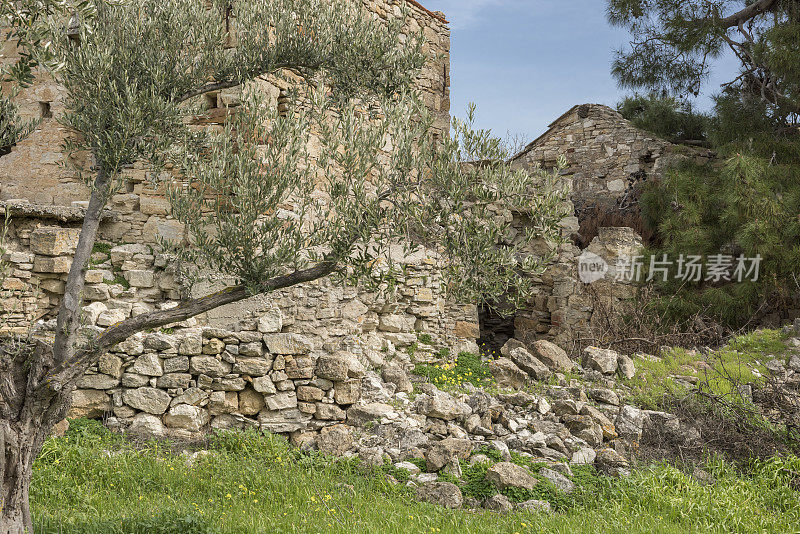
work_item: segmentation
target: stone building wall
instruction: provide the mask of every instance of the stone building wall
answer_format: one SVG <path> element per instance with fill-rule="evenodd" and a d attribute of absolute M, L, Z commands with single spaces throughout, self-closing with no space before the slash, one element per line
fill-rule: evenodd
<path fill-rule="evenodd" d="M 0 200 L 26 199 L 35 204 L 68 206 L 88 199 L 88 190 L 72 171 L 63 166 L 64 156 L 60 148 L 68 132 L 57 120 L 64 113 L 63 89 L 46 74 L 41 73 L 30 87 L 21 89 L 15 99 L 23 119 L 41 119 L 40 126 L 30 136 L 13 147 L 11 153 L 0 158 Z M 408 33 L 414 34 L 422 30 L 426 41 L 423 50 L 429 60 L 418 77 L 417 86 L 435 119 L 434 128 L 441 133 L 449 129 L 450 87 L 450 32 L 443 13 L 429 11 L 413 0 L 363 0 L 365 7 L 382 19 L 401 16 L 401 6 L 406 5 L 410 10 Z M 126 215 L 113 230 L 107 230 L 109 239 L 115 238 L 133 242 L 151 237 L 154 232 L 172 230 L 169 223 L 163 223 L 165 206 L 162 195 L 147 187 L 144 168 L 137 166 L 128 172 L 127 197 L 117 197 L 114 202 Z M 207 105 L 218 107 L 218 112 L 209 113 L 208 123 L 222 122 L 226 108 L 235 106 L 238 102 L 237 90 L 230 90 L 198 97 Z M 10 64 L 19 56 L 13 42 L 1 42 L 0 47 L 0 64 Z M 261 84 L 271 104 L 276 105 L 283 85 L 275 79 L 272 84 Z M 11 94 L 12 87 L 3 85 L 3 94 Z"/>
<path fill-rule="evenodd" d="M 643 226 L 639 215 L 638 198 L 644 183 L 662 176 L 666 168 L 682 158 L 691 158 L 699 163 L 704 163 L 715 157 L 712 151 L 673 144 L 635 127 L 616 111 L 606 106 L 595 104 L 576 105 L 553 122 L 547 131 L 512 159 L 520 168 L 530 168 L 537 164 L 549 169 L 555 167 L 557 158 L 562 154 L 566 157 L 568 166 L 562 173 L 566 179 L 571 180 L 572 196 L 580 226 L 577 241 L 583 247 L 587 246 L 596 235 L 599 227 L 630 226 L 648 238 L 649 234 Z"/>

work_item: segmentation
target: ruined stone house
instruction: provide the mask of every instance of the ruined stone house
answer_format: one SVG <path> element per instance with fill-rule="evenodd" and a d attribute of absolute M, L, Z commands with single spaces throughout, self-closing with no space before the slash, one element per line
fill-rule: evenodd
<path fill-rule="evenodd" d="M 377 373 L 388 360 L 407 366 L 440 358 L 439 349 L 447 347 L 453 355 L 462 350 L 477 351 L 475 340 L 483 336 L 477 308 L 446 301 L 436 263 L 422 252 L 404 258 L 407 270 L 395 297 L 389 299 L 354 288 L 341 288 L 323 280 L 223 307 L 161 331 L 140 334 L 112 349 L 81 381 L 73 399 L 73 415 L 103 416 L 117 428 L 139 427 L 153 434 L 190 434 L 205 427 L 228 428 L 253 424 L 277 432 L 316 431 L 348 418 L 348 407 L 379 400 L 383 386 Z M 11 216 L 7 258 L 13 267 L 0 292 L 0 334 L 24 334 L 38 319 L 49 320 L 60 301 L 82 219 L 87 188 L 62 165 L 61 143 L 67 133 L 56 120 L 63 111 L 60 88 L 44 75 L 17 96 L 23 116 L 43 119 L 39 128 L 0 159 L 0 201 Z M 83 310 L 86 329 L 98 331 L 128 317 L 177 304 L 184 292 L 168 257 L 155 246 L 159 238 L 183 240 L 184 230 L 170 215 L 169 202 L 146 178 L 146 168 L 136 165 L 126 171 L 126 188 L 111 199 L 101 226 L 99 245 L 87 276 Z M 588 325 L 593 307 L 576 276 L 575 258 L 581 250 L 571 243 L 560 250 L 556 264 L 539 279 L 539 292 L 526 311 L 513 317 L 510 335 L 526 341 L 542 338 L 564 341 Z M 449 125 L 449 28 L 442 14 L 430 12 L 413 0 L 365 0 L 365 5 L 382 18 L 398 16 L 403 2 L 411 8 L 410 31 L 424 30 L 429 60 L 417 82 L 442 134 Z M 565 148 L 576 164 L 604 165 L 605 173 L 592 179 L 608 181 L 607 193 L 618 194 L 617 176 L 625 176 L 623 149 L 613 146 L 616 156 L 602 164 L 596 161 L 600 134 L 593 130 L 605 128 L 607 137 L 617 135 L 597 105 L 578 123 L 569 118 L 585 113 L 577 108 L 557 121 L 547 136 L 537 141 L 556 151 Z M 214 125 L 239 101 L 234 90 L 204 96 L 209 112 L 203 122 Z M 632 231 L 602 231 L 592 246 L 615 253 L 638 244 Z M 261 86 L 276 107 L 285 87 L 277 80 Z M 523 166 L 537 161 L 536 143 L 517 158 Z M 565 233 L 577 232 L 576 218 L 564 221 Z M 14 48 L 7 44 L 3 47 L 3 61 L 13 60 Z M 629 296 L 630 288 L 621 288 L 615 298 Z M 212 291 L 212 287 L 199 287 L 192 296 Z M 584 130 L 583 137 L 556 131 Z M 492 329 L 483 317 L 484 338 Z"/>
<path fill-rule="evenodd" d="M 597 234 L 600 227 L 632 227 L 647 239 L 651 234 L 642 224 L 638 204 L 643 185 L 662 176 L 665 170 L 679 158 L 691 158 L 701 164 L 714 157 L 714 152 L 671 143 L 637 128 L 616 111 L 606 106 L 597 104 L 585 104 L 574 106 L 550 124 L 548 130 L 532 142 L 511 160 L 523 168 L 540 165 L 546 168 L 554 168 L 559 154 L 566 157 L 568 166 L 562 173 L 571 184 L 573 201 L 580 228 L 577 243 L 585 248 Z"/>

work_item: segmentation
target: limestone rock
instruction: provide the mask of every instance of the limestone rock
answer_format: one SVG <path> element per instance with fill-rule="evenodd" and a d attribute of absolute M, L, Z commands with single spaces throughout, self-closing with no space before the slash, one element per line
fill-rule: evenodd
<path fill-rule="evenodd" d="M 123 399 L 124 403 L 138 410 L 155 415 L 160 415 L 165 413 L 170 403 L 171 398 L 167 392 L 155 388 L 147 387 L 141 387 L 139 388 L 126 390 L 123 394 Z"/>
<path fill-rule="evenodd" d="M 432 394 L 424 394 L 419 396 L 414 404 L 414 410 L 418 413 L 447 421 L 465 417 L 471 414 L 472 410 L 469 406 L 464 403 L 458 401 L 448 394 L 437 390 L 430 393 Z"/>
<path fill-rule="evenodd" d="M 488 366 L 495 380 L 500 387 L 507 387 L 517 389 L 524 387 L 528 380 L 528 375 L 524 372 L 509 358 L 502 357 L 489 362 Z"/>
<path fill-rule="evenodd" d="M 383 369 L 382 376 L 384 382 L 394 384 L 396 387 L 395 391 L 409 393 L 413 391 L 413 386 L 405 370 L 398 366 L 393 364 L 389 364 Z"/>
<path fill-rule="evenodd" d="M 209 395 L 209 403 L 208 405 L 211 415 L 217 415 L 233 413 L 238 410 L 238 396 L 236 392 L 214 391 Z"/>
<path fill-rule="evenodd" d="M 156 354 L 150 353 L 143 354 L 137 358 L 134 364 L 130 369 L 131 372 L 142 375 L 158 377 L 163 375 L 163 367 L 160 359 Z"/>
<path fill-rule="evenodd" d="M 462 459 L 467 460 L 473 448 L 472 443 L 467 439 L 447 438 L 435 443 L 430 447 L 425 456 L 427 469 L 430 472 L 436 472 L 442 469 L 452 458 Z"/>
<path fill-rule="evenodd" d="M 570 493 L 575 489 L 575 485 L 569 478 L 558 472 L 548 468 L 542 468 L 538 473 L 560 490 L 566 493 Z"/>
<path fill-rule="evenodd" d="M 274 334 L 265 334 L 264 341 L 270 353 L 274 354 L 289 355 L 298 355 L 307 354 L 311 351 L 313 347 L 310 341 L 304 336 L 298 334 L 286 333 L 278 333 Z"/>
<path fill-rule="evenodd" d="M 517 509 L 522 510 L 527 512 L 538 513 L 552 513 L 552 508 L 549 502 L 547 501 L 533 499 L 521 502 L 516 505 Z"/>
<path fill-rule="evenodd" d="M 108 327 L 123 321 L 128 318 L 128 313 L 123 309 L 113 309 L 111 310 L 106 310 L 99 315 L 96 321 L 97 326 Z"/>
<path fill-rule="evenodd" d="M 222 377 L 231 372 L 232 366 L 231 364 L 220 360 L 213 356 L 195 356 L 190 359 L 190 370 L 192 374 L 203 374 L 215 378 Z"/>
<path fill-rule="evenodd" d="M 78 389 L 73 392 L 72 397 L 72 404 L 69 413 L 68 418 L 77 418 L 82 417 L 97 418 L 103 416 L 107 411 L 111 410 L 111 398 L 105 392 L 98 390 L 84 390 Z"/>
<path fill-rule="evenodd" d="M 86 374 L 79 379 L 76 387 L 85 389 L 106 390 L 111 389 L 119 385 L 120 381 L 119 379 L 105 374 L 100 373 L 98 374 Z"/>
<path fill-rule="evenodd" d="M 540 361 L 553 371 L 570 371 L 574 367 L 575 363 L 570 359 L 565 351 L 558 346 L 546 340 L 537 340 L 532 346 L 533 355 Z"/>
<path fill-rule="evenodd" d="M 512 488 L 521 488 L 531 490 L 538 484 L 538 480 L 532 476 L 526 468 L 509 462 L 498 462 L 487 470 L 487 480 L 501 489 Z"/>
<path fill-rule="evenodd" d="M 347 361 L 339 356 L 323 355 L 318 358 L 316 365 L 316 375 L 321 378 L 327 379 L 335 382 L 339 381 L 343 381 L 347 379 L 349 366 Z"/>
<path fill-rule="evenodd" d="M 608 375 L 616 373 L 618 365 L 618 359 L 619 355 L 615 351 L 608 349 L 603 349 L 596 347 L 587 347 L 584 351 L 583 362 L 584 366 Z"/>
<path fill-rule="evenodd" d="M 633 360 L 629 356 L 625 355 L 619 355 L 618 360 L 618 370 L 621 375 L 626 378 L 630 380 L 635 376 L 635 366 Z"/>
<path fill-rule="evenodd" d="M 337 382 L 334 387 L 334 399 L 337 404 L 344 405 L 350 405 L 356 403 L 361 397 L 361 380 L 348 380 L 343 382 Z"/>
<path fill-rule="evenodd" d="M 156 383 L 158 388 L 169 389 L 183 389 L 188 388 L 192 377 L 189 373 L 167 373 L 158 378 Z"/>
<path fill-rule="evenodd" d="M 386 416 L 394 411 L 391 405 L 380 403 L 372 403 L 368 404 L 351 406 L 347 411 L 347 423 L 353 426 L 364 426 L 367 422 L 379 420 Z"/>
<path fill-rule="evenodd" d="M 70 255 L 75 253 L 80 231 L 75 228 L 67 228 L 46 226 L 37 228 L 30 233 L 30 243 L 31 251 L 37 254 L 52 256 Z"/>
<path fill-rule="evenodd" d="M 315 418 L 324 421 L 341 421 L 345 419 L 347 415 L 345 411 L 335 404 L 329 404 L 317 403 L 316 405 Z"/>
<path fill-rule="evenodd" d="M 630 474 L 629 463 L 621 454 L 610 448 L 606 448 L 598 451 L 595 463 L 602 472 L 611 476 L 626 476 Z"/>
<path fill-rule="evenodd" d="M 135 415 L 129 428 L 129 432 L 138 436 L 146 438 L 160 438 L 164 436 L 166 432 L 166 429 L 160 418 L 154 415 L 146 413 L 139 413 Z"/>
<path fill-rule="evenodd" d="M 618 434 L 623 438 L 632 441 L 637 442 L 641 440 L 644 422 L 644 415 L 642 411 L 634 406 L 627 405 L 622 407 L 615 423 Z"/>
<path fill-rule="evenodd" d="M 277 333 L 281 331 L 283 325 L 281 309 L 276 306 L 273 306 L 260 317 L 258 321 L 258 331 L 264 334 Z"/>
<path fill-rule="evenodd" d="M 502 494 L 497 494 L 487 499 L 484 505 L 485 508 L 496 512 L 505 513 L 509 512 L 513 510 L 513 504 L 508 497 Z"/>
<path fill-rule="evenodd" d="M 116 378 L 120 378 L 122 374 L 122 359 L 117 356 L 110 353 L 107 353 L 100 357 L 98 364 L 98 368 L 100 372 Z"/>
<path fill-rule="evenodd" d="M 547 380 L 552 374 L 551 370 L 523 347 L 517 347 L 509 351 L 509 358 L 521 369 L 534 379 L 542 381 Z"/>
<path fill-rule="evenodd" d="M 340 456 L 352 446 L 353 442 L 353 438 L 350 432 L 342 425 L 323 428 L 316 440 L 318 450 L 323 453 L 335 456 Z"/>
<path fill-rule="evenodd" d="M 272 361 L 262 357 L 239 357 L 233 367 L 232 373 L 248 375 L 252 377 L 264 376 L 272 369 Z"/>
<path fill-rule="evenodd" d="M 171 408 L 168 413 L 164 416 L 164 422 L 167 427 L 186 430 L 196 432 L 208 424 L 209 420 L 209 415 L 206 410 L 197 406 L 193 406 L 186 404 L 181 404 Z"/>
<path fill-rule="evenodd" d="M 604 388 L 591 388 L 586 391 L 588 398 L 600 403 L 607 404 L 615 406 L 619 405 L 619 396 L 612 390 Z"/>
<path fill-rule="evenodd" d="M 421 501 L 432 503 L 452 509 L 456 508 L 460 508 L 463 503 L 463 496 L 460 489 L 454 484 L 447 482 L 428 482 L 418 487 L 416 491 L 416 498 Z"/>

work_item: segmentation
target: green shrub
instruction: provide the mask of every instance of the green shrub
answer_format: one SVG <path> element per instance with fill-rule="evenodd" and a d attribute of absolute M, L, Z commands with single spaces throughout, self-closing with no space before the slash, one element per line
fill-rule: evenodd
<path fill-rule="evenodd" d="M 690 140 L 704 140 L 707 136 L 708 117 L 693 110 L 691 103 L 680 101 L 673 97 L 663 97 L 653 94 L 645 96 L 637 94 L 627 97 L 617 105 L 618 111 L 638 128 L 649 131 L 662 138 L 674 142 L 678 142 Z"/>

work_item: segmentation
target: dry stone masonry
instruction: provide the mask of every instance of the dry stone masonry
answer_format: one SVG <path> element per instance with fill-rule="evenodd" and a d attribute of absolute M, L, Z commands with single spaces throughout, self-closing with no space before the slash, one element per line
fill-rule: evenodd
<path fill-rule="evenodd" d="M 596 235 L 598 227 L 630 226 L 642 234 L 643 230 L 638 209 L 638 194 L 643 183 L 660 177 L 668 166 L 683 158 L 690 158 L 702 164 L 716 157 L 712 151 L 672 144 L 634 126 L 615 110 L 603 105 L 585 104 L 574 106 L 551 124 L 548 130 L 512 159 L 522 169 L 537 165 L 553 169 L 559 156 L 564 154 L 569 165 L 563 172 L 564 178 L 571 180 L 572 198 L 579 221 L 579 245 L 586 247 Z"/>

